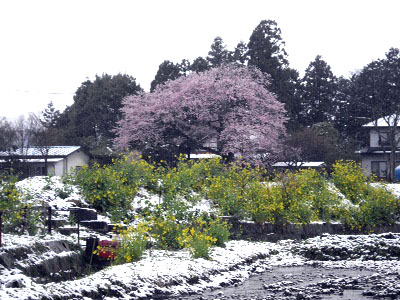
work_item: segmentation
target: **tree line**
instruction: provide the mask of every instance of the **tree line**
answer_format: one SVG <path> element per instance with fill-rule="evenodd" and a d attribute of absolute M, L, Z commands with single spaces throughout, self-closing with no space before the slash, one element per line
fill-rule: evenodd
<path fill-rule="evenodd" d="M 266 76 L 265 87 L 284 107 L 283 119 L 287 130 L 281 153 L 281 158 L 293 160 L 324 161 L 329 164 L 340 158 L 352 158 L 356 148 L 366 142 L 365 133 L 361 128 L 363 124 L 399 110 L 400 92 L 400 58 L 399 49 L 393 48 L 389 49 L 385 58 L 373 61 L 359 71 L 347 78 L 335 76 L 327 62 L 319 55 L 310 63 L 301 78 L 298 71 L 290 67 L 289 58 L 280 28 L 276 22 L 271 20 L 263 20 L 253 31 L 247 43 L 242 41 L 232 50 L 228 49 L 221 37 L 216 37 L 212 43 L 207 56 L 200 56 L 192 61 L 185 59 L 177 63 L 166 60 L 160 64 L 148 94 L 163 95 L 161 91 L 172 81 L 208 72 L 228 65 L 258 70 Z M 127 115 L 123 100 L 128 96 L 142 97 L 145 93 L 134 77 L 124 74 L 110 75 L 96 75 L 94 81 L 86 80 L 76 91 L 73 104 L 62 112 L 55 110 L 51 103 L 36 119 L 40 120 L 36 129 L 38 137 L 36 143 L 59 145 L 80 145 L 95 156 L 107 153 L 121 132 L 116 130 Z M 0 148 L 5 149 L 12 140 L 6 136 L 13 126 L 4 118 L 0 124 Z M 169 150 L 169 155 L 187 151 L 189 138 L 178 146 Z M 140 110 L 147 104 L 137 101 L 132 109 Z M 171 127 L 164 134 L 171 136 L 178 129 Z M 166 149 L 152 149 L 160 154 Z M 184 120 L 193 122 L 193 117 Z M 19 144 L 15 142 L 10 146 L 14 147 Z"/>

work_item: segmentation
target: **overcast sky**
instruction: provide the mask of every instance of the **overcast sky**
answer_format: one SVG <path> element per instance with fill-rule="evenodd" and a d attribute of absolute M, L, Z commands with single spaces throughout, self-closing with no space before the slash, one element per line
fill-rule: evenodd
<path fill-rule="evenodd" d="M 310 62 L 319 54 L 330 65 L 335 75 L 347 77 L 373 60 L 384 57 L 390 47 L 400 48 L 400 0 L 333 0 L 295 0 L 289 1 L 223 0 L 203 1 L 185 0 L 102 1 L 76 0 L 23 1 L 15 0 L 0 0 L 0 91 L 1 115 L 11 119 L 29 112 L 39 113 L 51 100 L 60 111 L 72 104 L 75 91 L 86 78 L 93 79 L 95 75 L 125 73 L 133 76 L 144 89 L 148 90 L 161 62 L 167 60 L 179 63 L 183 58 L 192 60 L 199 56 L 206 57 L 215 36 L 221 36 L 230 51 L 241 41 L 247 42 L 252 32 L 261 20 L 270 19 L 276 21 L 281 29 L 289 57 L 290 65 L 302 74 Z"/>

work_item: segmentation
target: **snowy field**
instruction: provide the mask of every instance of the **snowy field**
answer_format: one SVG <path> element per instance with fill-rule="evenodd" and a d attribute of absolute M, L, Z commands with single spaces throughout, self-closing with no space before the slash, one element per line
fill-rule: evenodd
<path fill-rule="evenodd" d="M 327 235 L 302 241 L 286 240 L 275 243 L 264 242 L 234 241 L 228 242 L 225 248 L 213 248 L 210 260 L 191 258 L 189 252 L 185 250 L 174 251 L 148 250 L 143 258 L 138 262 L 108 267 L 102 270 L 77 279 L 60 282 L 39 283 L 33 278 L 24 275 L 18 267 L 11 269 L 4 268 L 0 261 L 0 299 L 103 299 L 107 300 L 118 299 L 162 299 L 166 298 L 177 299 L 214 299 L 218 298 L 245 299 L 236 295 L 224 296 L 220 289 L 229 286 L 241 286 L 250 278 L 271 272 L 277 272 L 283 268 L 304 267 L 319 267 L 325 270 L 367 270 L 373 274 L 358 281 L 365 282 L 364 288 L 370 288 L 369 282 L 391 279 L 383 285 L 383 291 L 376 292 L 370 291 L 370 295 L 377 297 L 379 292 L 383 295 L 390 289 L 392 293 L 391 299 L 400 299 L 400 234 L 393 234 L 341 236 L 335 235 Z M 58 178 L 52 176 L 51 181 L 36 177 L 19 182 L 18 187 L 34 198 L 59 209 L 73 207 L 78 202 L 83 206 L 87 205 L 80 197 L 79 192 L 74 186 L 64 186 Z M 326 298 L 304 288 L 291 289 L 289 283 L 272 276 L 263 284 L 264 296 L 256 295 L 248 299 L 337 299 L 330 296 L 340 293 L 332 287 Z M 0 248 L 0 256 L 7 249 L 24 247 L 56 240 L 69 239 L 71 243 L 76 243 L 76 236 L 67 237 L 55 233 L 51 236 L 37 237 L 3 235 L 4 248 Z M 141 192 L 142 199 L 155 202 L 159 201 L 158 197 Z M 400 195 L 400 184 L 388 185 L 396 195 Z M 199 209 L 209 210 L 208 204 L 203 202 Z M 60 197 L 60 191 L 68 191 L 68 197 Z M 32 255 L 32 263 L 43 258 Z M 340 289 L 347 285 L 344 280 Z M 62 252 L 53 255 L 68 255 Z M 269 297 L 267 291 L 275 294 Z M 322 286 L 333 284 L 324 282 Z M 193 293 L 199 296 L 188 296 Z M 307 293 L 314 296 L 307 297 Z"/>
<path fill-rule="evenodd" d="M 166 251 L 158 250 L 148 251 L 143 259 L 138 262 L 112 266 L 83 278 L 59 283 L 39 284 L 15 270 L 2 271 L 1 278 L 0 299 L 134 299 L 171 298 L 184 297 L 190 294 L 201 294 L 207 291 L 215 290 L 222 287 L 240 285 L 250 277 L 282 267 L 317 266 L 324 269 L 349 270 L 369 270 L 378 278 L 387 278 L 389 273 L 400 278 L 400 234 L 374 234 L 345 236 L 327 235 L 302 241 L 283 240 L 277 243 L 237 241 L 230 241 L 225 248 L 215 248 L 212 253 L 211 260 L 197 259 L 192 259 L 187 251 Z M 20 281 L 20 287 L 11 287 L 10 281 Z M 25 238 L 20 244 L 30 243 L 29 239 Z M 398 289 L 400 298 L 400 284 L 391 286 Z M 270 282 L 270 288 L 278 288 Z"/>

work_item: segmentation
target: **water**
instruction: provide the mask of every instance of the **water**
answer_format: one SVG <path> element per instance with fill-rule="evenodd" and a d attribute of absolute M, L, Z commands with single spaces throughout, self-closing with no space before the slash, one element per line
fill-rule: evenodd
<path fill-rule="evenodd" d="M 363 291 L 371 288 L 371 284 L 366 279 L 375 272 L 356 269 L 326 269 L 318 267 L 306 266 L 299 266 L 297 267 L 275 267 L 259 275 L 253 276 L 238 286 L 222 288 L 212 291 L 206 291 L 201 295 L 194 295 L 182 299 L 252 299 L 322 299 L 339 300 L 372 299 L 371 297 L 363 296 Z"/>

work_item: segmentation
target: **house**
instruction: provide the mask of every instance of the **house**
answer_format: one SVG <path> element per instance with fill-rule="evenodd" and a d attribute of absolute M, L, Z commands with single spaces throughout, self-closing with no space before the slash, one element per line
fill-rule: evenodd
<path fill-rule="evenodd" d="M 0 152 L 0 169 L 10 168 L 10 164 L 17 165 L 23 170 L 23 177 L 39 176 L 47 174 L 51 175 L 62 176 L 89 163 L 89 156 L 82 150 L 80 146 L 48 146 L 44 147 L 31 147 L 4 152 Z M 46 164 L 47 166 L 47 173 L 46 170 Z"/>
<path fill-rule="evenodd" d="M 394 139 L 393 141 L 396 146 L 396 153 L 399 158 L 400 150 L 400 129 L 396 129 L 400 124 L 399 116 L 393 115 L 378 119 L 362 126 L 364 129 L 368 130 L 369 141 L 367 146 L 356 152 L 361 155 L 361 164 L 365 174 L 368 176 L 374 173 L 378 178 L 387 179 L 388 177 L 390 156 L 391 152 L 392 136 Z M 400 166 L 400 161 L 396 160 L 396 166 Z M 395 128 L 396 132 L 394 138 L 392 132 Z"/>

